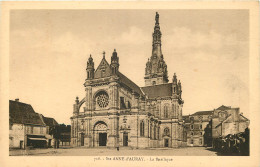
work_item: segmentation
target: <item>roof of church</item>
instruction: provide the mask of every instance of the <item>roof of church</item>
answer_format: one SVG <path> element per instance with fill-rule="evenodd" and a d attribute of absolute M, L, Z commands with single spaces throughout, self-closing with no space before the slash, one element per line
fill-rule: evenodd
<path fill-rule="evenodd" d="M 30 124 L 44 125 L 44 123 L 40 117 L 40 115 L 34 111 L 34 110 L 30 104 L 23 103 L 16 101 L 9 100 L 9 119 L 10 123 Z"/>
<path fill-rule="evenodd" d="M 118 71 L 118 73 L 117 73 L 119 77 L 121 82 L 130 88 L 135 92 L 141 95 L 143 95 L 143 94 L 139 86 L 137 85 L 132 81 L 124 75 Z"/>
<path fill-rule="evenodd" d="M 213 113 L 213 111 L 199 111 L 193 114 L 191 115 L 212 115 Z"/>
<path fill-rule="evenodd" d="M 168 96 L 172 96 L 172 83 L 166 83 L 168 84 L 163 84 L 151 86 L 141 87 L 141 88 L 143 91 L 148 97 L 149 98 L 163 97 Z"/>

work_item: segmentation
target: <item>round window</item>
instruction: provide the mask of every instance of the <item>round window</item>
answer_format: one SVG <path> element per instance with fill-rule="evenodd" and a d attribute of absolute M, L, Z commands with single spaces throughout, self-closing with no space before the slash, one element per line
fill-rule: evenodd
<path fill-rule="evenodd" d="M 108 93 L 102 92 L 100 92 L 97 96 L 96 101 L 97 99 L 97 105 L 98 103 L 99 107 L 103 108 L 107 107 L 109 102 L 109 98 L 107 94 Z"/>

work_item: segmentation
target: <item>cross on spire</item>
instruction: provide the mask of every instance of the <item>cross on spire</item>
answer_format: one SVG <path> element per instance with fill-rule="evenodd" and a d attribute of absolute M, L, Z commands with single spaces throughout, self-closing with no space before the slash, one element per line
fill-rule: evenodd
<path fill-rule="evenodd" d="M 105 58 L 105 51 L 103 51 L 103 58 Z"/>

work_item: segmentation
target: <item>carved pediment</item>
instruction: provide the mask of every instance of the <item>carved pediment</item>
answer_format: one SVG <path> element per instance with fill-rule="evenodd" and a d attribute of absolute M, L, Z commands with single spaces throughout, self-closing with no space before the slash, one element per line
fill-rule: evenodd
<path fill-rule="evenodd" d="M 98 78 L 102 78 L 106 77 L 111 76 L 111 69 L 109 64 L 104 57 L 101 61 L 94 74 L 94 78 L 96 79 Z"/>

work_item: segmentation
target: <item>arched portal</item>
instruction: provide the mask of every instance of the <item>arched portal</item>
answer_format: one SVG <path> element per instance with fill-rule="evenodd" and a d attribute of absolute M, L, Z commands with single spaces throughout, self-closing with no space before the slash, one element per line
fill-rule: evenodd
<path fill-rule="evenodd" d="M 106 123 L 102 121 L 98 121 L 95 125 L 94 128 L 94 133 L 95 137 L 94 144 L 95 142 L 94 146 L 107 146 L 107 125 Z"/>

